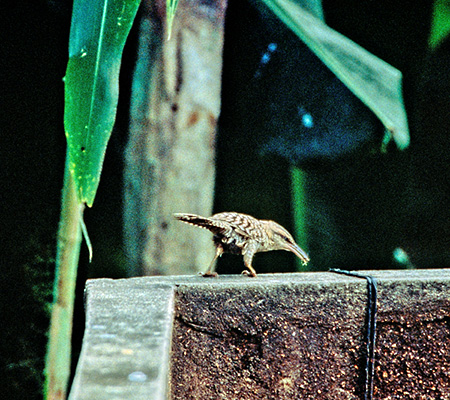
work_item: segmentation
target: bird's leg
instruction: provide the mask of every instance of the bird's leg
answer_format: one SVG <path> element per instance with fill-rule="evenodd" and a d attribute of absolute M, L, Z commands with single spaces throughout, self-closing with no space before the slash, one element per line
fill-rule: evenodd
<path fill-rule="evenodd" d="M 245 270 L 241 272 L 243 273 L 241 274 L 252 277 L 257 277 L 256 271 L 254 269 L 250 264 L 246 264 L 246 268 L 250 271 Z"/>
<path fill-rule="evenodd" d="M 204 277 L 216 277 L 218 276 L 217 272 L 213 271 L 212 270 L 214 266 L 215 261 L 222 255 L 224 251 L 222 247 L 221 245 L 217 246 L 216 253 L 208 268 L 206 272 L 201 275 Z"/>
<path fill-rule="evenodd" d="M 248 245 L 245 249 L 243 253 L 244 255 L 244 263 L 248 271 L 246 270 L 243 271 L 242 274 L 253 277 L 257 276 L 256 272 L 252 266 L 252 260 L 254 255 L 256 251 L 256 247 L 255 249 L 254 246 Z"/>

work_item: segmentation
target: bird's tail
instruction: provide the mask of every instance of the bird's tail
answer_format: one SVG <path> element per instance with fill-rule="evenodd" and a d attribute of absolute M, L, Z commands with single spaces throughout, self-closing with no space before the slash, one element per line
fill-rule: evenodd
<path fill-rule="evenodd" d="M 177 219 L 183 222 L 208 229 L 211 225 L 211 220 L 208 218 L 193 214 L 181 213 L 174 213 L 173 216 Z"/>

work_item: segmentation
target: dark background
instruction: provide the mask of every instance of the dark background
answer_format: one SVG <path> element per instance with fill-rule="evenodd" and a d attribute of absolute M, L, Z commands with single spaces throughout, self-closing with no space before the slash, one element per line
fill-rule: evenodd
<path fill-rule="evenodd" d="M 403 247 L 416 267 L 450 267 L 449 184 L 449 88 L 450 44 L 447 40 L 432 54 L 427 47 L 431 16 L 431 2 L 345 0 L 338 3 L 325 0 L 324 8 L 328 24 L 403 72 L 405 101 L 411 129 L 411 146 L 402 154 L 391 147 L 385 155 L 375 151 L 378 136 L 375 129 L 369 145 L 328 157 L 318 157 L 299 163 L 305 170 L 307 203 L 306 216 L 308 243 L 313 269 L 324 270 L 330 267 L 353 268 L 398 268 L 392 257 L 393 248 Z M 63 123 L 63 78 L 66 66 L 71 7 L 71 1 L 41 1 L 16 2 L 2 7 L 0 61 L 2 95 L 0 119 L 1 141 L 1 285 L 0 290 L 3 325 L 0 350 L 1 385 L 5 398 L 39 398 L 48 322 L 47 304 L 51 301 L 56 236 L 59 214 L 65 151 Z M 295 41 L 284 31 L 266 31 L 254 8 L 244 1 L 230 1 L 227 17 L 222 111 L 217 155 L 218 169 L 215 205 L 216 211 L 235 210 L 273 218 L 292 230 L 290 160 L 278 154 L 261 154 L 248 140 L 264 141 L 249 119 L 249 108 L 255 115 L 251 118 L 265 120 L 268 111 L 263 106 L 255 107 L 255 93 L 245 90 L 245 82 L 257 69 L 263 52 L 271 42 L 284 43 L 289 50 Z M 117 277 L 126 275 L 122 243 L 122 157 L 127 135 L 129 91 L 137 31 L 133 28 L 124 55 L 118 118 L 107 152 L 102 178 L 93 209 L 86 212 L 86 221 L 95 250 L 94 262 L 88 266 L 86 251 L 81 254 L 77 311 L 74 334 L 75 354 L 79 345 L 83 329 L 81 294 L 86 277 Z M 287 271 L 295 268 L 292 257 L 283 251 L 258 257 L 258 271 L 269 271 L 272 265 L 286 265 Z M 224 256 L 218 272 L 241 272 L 241 260 Z M 269 71 L 263 81 L 265 91 L 277 77 Z M 279 66 L 289 62 L 288 53 L 279 52 Z M 285 102 L 276 103 L 282 120 Z M 303 70 L 292 70 L 293 78 Z"/>

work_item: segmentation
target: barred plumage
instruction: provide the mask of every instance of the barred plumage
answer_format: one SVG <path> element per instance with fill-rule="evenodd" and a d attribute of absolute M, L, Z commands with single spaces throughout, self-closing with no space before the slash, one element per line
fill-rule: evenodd
<path fill-rule="evenodd" d="M 213 240 L 216 246 L 216 254 L 204 276 L 214 276 L 218 275 L 212 269 L 217 258 L 221 256 L 225 251 L 234 254 L 243 255 L 244 259 L 244 263 L 249 272 L 244 271 L 251 276 L 256 277 L 256 273 L 252 266 L 253 257 L 256 253 L 274 250 L 284 250 L 292 252 L 300 258 L 305 265 L 309 260 L 308 255 L 297 245 L 289 232 L 280 225 L 273 221 L 267 220 L 259 220 L 249 215 L 233 212 L 222 212 L 209 217 L 204 217 L 197 215 L 180 213 L 174 214 L 174 217 L 183 222 L 210 230 L 214 235 Z"/>

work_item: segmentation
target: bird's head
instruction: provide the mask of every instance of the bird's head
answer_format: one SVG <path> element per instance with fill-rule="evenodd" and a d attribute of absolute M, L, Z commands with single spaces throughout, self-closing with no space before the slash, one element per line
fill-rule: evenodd
<path fill-rule="evenodd" d="M 308 263 L 310 259 L 306 253 L 295 241 L 292 236 L 287 230 L 277 223 L 273 221 L 265 221 L 267 228 L 267 232 L 271 241 L 270 250 L 282 250 L 289 251 L 293 253 L 302 260 L 302 262 L 304 265 Z"/>

